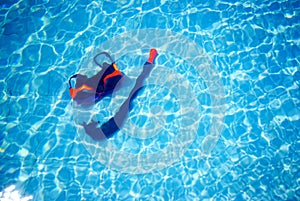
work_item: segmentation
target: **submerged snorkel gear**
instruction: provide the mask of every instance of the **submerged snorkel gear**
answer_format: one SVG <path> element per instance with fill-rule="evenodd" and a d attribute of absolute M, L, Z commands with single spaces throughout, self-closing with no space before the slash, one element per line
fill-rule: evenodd
<path fill-rule="evenodd" d="M 74 87 L 73 89 L 71 82 L 72 79 L 75 78 L 79 79 L 81 75 L 79 74 L 72 75 L 69 79 L 69 89 L 70 95 L 74 101 L 75 100 L 78 104 L 86 105 L 89 105 L 97 102 L 103 98 L 106 94 L 105 87 L 108 82 L 108 80 L 118 76 L 121 77 L 123 76 L 122 72 L 118 69 L 116 64 L 113 60 L 111 56 L 106 52 L 102 52 L 93 57 L 93 61 L 100 67 L 104 70 L 104 72 L 103 77 L 99 78 L 99 82 L 97 87 L 92 87 L 87 84 L 83 84 L 76 88 Z M 109 66 L 109 64 L 105 62 L 101 65 L 97 62 L 97 57 L 101 55 L 105 55 L 112 62 Z"/>

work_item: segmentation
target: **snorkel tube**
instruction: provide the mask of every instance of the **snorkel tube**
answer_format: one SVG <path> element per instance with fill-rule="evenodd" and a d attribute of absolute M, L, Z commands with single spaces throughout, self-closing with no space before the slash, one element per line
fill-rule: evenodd
<path fill-rule="evenodd" d="M 99 64 L 97 60 L 96 59 L 97 57 L 101 55 L 105 55 L 106 57 L 110 59 L 111 63 L 114 63 L 115 62 L 110 55 L 106 52 L 102 52 L 98 53 L 98 54 L 94 56 L 93 60 L 99 67 L 103 68 L 103 65 Z"/>

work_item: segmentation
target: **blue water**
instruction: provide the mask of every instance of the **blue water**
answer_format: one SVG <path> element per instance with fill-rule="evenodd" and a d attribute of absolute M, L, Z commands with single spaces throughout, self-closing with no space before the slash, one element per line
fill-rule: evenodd
<path fill-rule="evenodd" d="M 22 1 L 1 1 L 0 6 L 0 69 L 0 127 L 0 200 L 111 200 L 300 200 L 300 141 L 299 137 L 300 121 L 300 55 L 300 1 L 185 1 L 53 1 Z M 67 79 L 75 73 L 80 72 L 92 75 L 99 70 L 90 60 L 98 51 L 108 51 L 116 60 L 119 67 L 130 79 L 132 84 L 141 71 L 141 67 L 151 47 L 156 48 L 159 53 L 156 66 L 145 83 L 145 87 L 135 100 L 126 124 L 113 138 L 101 143 L 92 141 L 83 131 L 80 122 L 95 119 L 104 121 L 114 114 L 130 89 L 130 84 L 93 107 L 81 108 L 70 100 Z"/>

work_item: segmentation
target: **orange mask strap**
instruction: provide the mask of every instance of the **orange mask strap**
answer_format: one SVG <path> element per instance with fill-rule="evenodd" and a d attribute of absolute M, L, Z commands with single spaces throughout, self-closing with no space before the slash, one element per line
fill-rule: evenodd
<path fill-rule="evenodd" d="M 116 63 L 113 63 L 113 66 L 115 70 L 114 72 L 106 76 L 103 81 L 104 83 L 105 85 L 107 81 L 109 78 L 110 78 L 120 75 L 122 76 L 123 75 L 119 69 L 117 68 Z"/>
<path fill-rule="evenodd" d="M 115 62 L 112 64 L 115 70 L 118 71 L 119 71 L 119 70 Z"/>
<path fill-rule="evenodd" d="M 88 86 L 84 84 L 80 87 L 78 88 L 69 88 L 69 90 L 70 94 L 73 99 L 75 98 L 78 92 L 85 90 L 91 91 L 95 92 L 95 88 L 94 90 L 93 88 Z"/>

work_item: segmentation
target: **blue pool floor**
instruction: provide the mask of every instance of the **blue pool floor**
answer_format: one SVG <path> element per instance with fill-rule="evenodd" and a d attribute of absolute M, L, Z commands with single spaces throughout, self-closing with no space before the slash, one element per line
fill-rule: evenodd
<path fill-rule="evenodd" d="M 0 200 L 132 200 L 300 200 L 300 142 L 299 138 L 300 122 L 300 52 L 299 41 L 300 1 L 263 1 L 259 2 L 229 1 L 190 2 L 186 1 L 122 1 L 118 2 L 98 1 L 20 1 L 0 2 L 0 129 Z M 91 68 L 87 64 L 92 55 L 101 49 L 108 51 L 116 58 L 119 66 L 133 81 L 139 74 L 135 69 L 146 59 L 150 45 L 159 51 L 156 70 L 153 75 L 163 75 L 165 79 L 156 79 L 150 76 L 147 87 L 136 101 L 128 122 L 144 122 L 144 118 L 166 118 L 159 125 L 165 125 L 158 136 L 151 130 L 139 133 L 139 127 L 131 130 L 125 126 L 119 134 L 105 144 L 94 143 L 85 136 L 77 121 L 96 110 L 96 118 L 104 118 L 114 110 L 103 110 L 106 103 L 112 108 L 120 96 L 115 96 L 111 102 L 107 99 L 91 110 L 81 110 L 74 106 L 69 96 L 67 80 L 75 72 L 88 72 Z M 162 106 L 152 108 L 165 111 L 156 115 L 142 105 L 159 102 Z M 180 149 L 164 151 L 173 146 Z M 134 153 L 145 150 L 142 155 Z M 169 79 L 176 80 L 174 86 Z M 122 154 L 133 158 L 124 158 Z M 146 114 L 141 118 L 138 114 Z"/>

